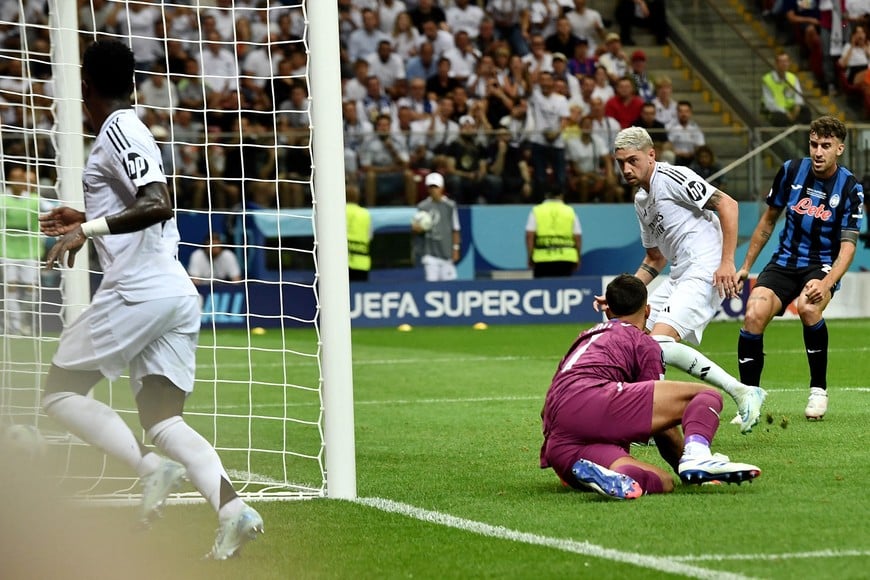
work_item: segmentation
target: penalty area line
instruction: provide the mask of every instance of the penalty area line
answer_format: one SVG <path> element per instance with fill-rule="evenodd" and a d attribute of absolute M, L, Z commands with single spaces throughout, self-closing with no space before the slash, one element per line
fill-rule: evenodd
<path fill-rule="evenodd" d="M 712 570 L 677 561 L 673 559 L 617 550 L 582 541 L 550 537 L 514 530 L 504 527 L 466 519 L 439 512 L 428 510 L 382 498 L 359 498 L 351 501 L 386 512 L 402 515 L 423 521 L 493 538 L 552 548 L 573 553 L 632 565 L 640 567 L 693 578 L 708 579 L 743 580 L 751 577 L 732 573 Z"/>

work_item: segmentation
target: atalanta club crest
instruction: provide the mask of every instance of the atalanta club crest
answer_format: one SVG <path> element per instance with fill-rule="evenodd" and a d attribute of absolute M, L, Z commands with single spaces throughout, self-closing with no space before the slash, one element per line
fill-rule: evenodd
<path fill-rule="evenodd" d="M 833 194 L 829 200 L 829 207 L 833 209 L 837 207 L 839 203 L 840 199 L 840 195 L 838 194 Z"/>

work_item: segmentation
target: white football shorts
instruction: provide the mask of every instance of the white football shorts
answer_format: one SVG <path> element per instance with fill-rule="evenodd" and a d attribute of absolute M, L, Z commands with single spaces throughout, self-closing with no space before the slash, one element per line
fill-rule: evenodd
<path fill-rule="evenodd" d="M 98 370 L 108 379 L 115 380 L 129 367 L 132 392 L 137 395 L 142 386 L 142 378 L 149 375 L 163 376 L 187 393 L 193 392 L 196 361 L 196 349 L 201 320 L 201 312 L 198 295 L 166 298 L 136 303 L 125 302 L 116 292 L 97 292 L 91 304 L 74 323 L 63 331 L 58 349 L 52 363 L 63 369 L 89 371 Z"/>
<path fill-rule="evenodd" d="M 713 276 L 693 277 L 686 273 L 676 280 L 667 278 L 651 293 L 648 300 L 651 310 L 650 316 L 646 323 L 647 330 L 651 330 L 656 323 L 663 323 L 675 329 L 683 340 L 699 345 L 705 328 L 714 317 L 722 302 L 717 290 L 712 283 Z"/>
<path fill-rule="evenodd" d="M 425 276 L 426 281 L 443 281 L 454 280 L 458 277 L 456 267 L 452 260 L 443 259 L 429 255 L 425 255 L 421 257 L 421 262 L 424 268 Z"/>

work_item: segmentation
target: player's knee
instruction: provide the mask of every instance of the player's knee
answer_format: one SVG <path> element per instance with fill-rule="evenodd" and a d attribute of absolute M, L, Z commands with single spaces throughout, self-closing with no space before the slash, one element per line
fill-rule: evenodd
<path fill-rule="evenodd" d="M 155 375 L 150 375 L 142 378 L 142 388 L 136 398 L 140 423 L 147 432 L 155 425 L 169 418 L 182 415 L 186 393 L 180 389 L 166 377 Z"/>
<path fill-rule="evenodd" d="M 761 334 L 766 326 L 768 319 L 768 317 L 759 312 L 755 309 L 751 308 L 747 308 L 744 317 L 744 321 L 743 328 L 747 331 L 753 334 Z"/>

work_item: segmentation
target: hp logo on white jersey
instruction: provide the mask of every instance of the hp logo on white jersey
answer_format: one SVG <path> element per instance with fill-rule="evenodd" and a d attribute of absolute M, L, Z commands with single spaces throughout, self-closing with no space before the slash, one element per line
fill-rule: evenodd
<path fill-rule="evenodd" d="M 133 152 L 132 152 L 127 155 L 126 164 L 127 172 L 131 179 L 135 180 L 143 177 L 147 174 L 149 167 L 147 160 L 143 157 Z"/>

